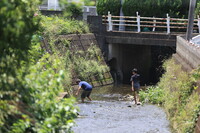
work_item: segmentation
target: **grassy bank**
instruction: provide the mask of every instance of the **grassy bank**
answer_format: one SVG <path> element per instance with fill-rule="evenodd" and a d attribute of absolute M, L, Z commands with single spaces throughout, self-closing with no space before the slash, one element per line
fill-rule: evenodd
<path fill-rule="evenodd" d="M 193 133 L 198 116 L 199 116 L 200 108 L 199 96 L 196 90 L 198 87 L 196 83 L 200 78 L 200 69 L 193 70 L 190 74 L 182 70 L 180 65 L 176 64 L 174 60 L 170 59 L 166 61 L 165 62 L 163 66 L 165 70 L 165 72 L 162 76 L 159 83 L 156 86 L 150 87 L 146 90 L 141 92 L 140 95 L 142 100 L 144 101 L 148 101 L 152 103 L 161 105 L 165 109 L 172 126 L 173 132 L 182 133 Z"/>

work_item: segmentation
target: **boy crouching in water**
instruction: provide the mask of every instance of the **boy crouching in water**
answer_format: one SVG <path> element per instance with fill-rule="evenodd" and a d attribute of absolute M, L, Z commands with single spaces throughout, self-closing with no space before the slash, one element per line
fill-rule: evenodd
<path fill-rule="evenodd" d="M 82 104 L 83 102 L 84 104 L 84 99 L 87 97 L 91 102 L 92 100 L 90 97 L 90 95 L 92 91 L 92 85 L 91 85 L 85 81 L 81 81 L 80 79 L 77 79 L 76 82 L 79 86 L 77 92 L 76 93 L 76 97 L 78 95 L 81 88 L 83 89 L 83 91 L 81 95 Z"/>

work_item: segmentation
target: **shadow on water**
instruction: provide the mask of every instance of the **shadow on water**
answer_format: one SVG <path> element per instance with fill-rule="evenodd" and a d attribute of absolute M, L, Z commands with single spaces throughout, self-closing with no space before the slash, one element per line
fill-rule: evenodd
<path fill-rule="evenodd" d="M 132 101 L 118 100 L 123 96 L 131 93 L 130 86 L 120 86 L 116 87 L 110 86 L 105 86 L 107 87 L 94 88 L 91 96 L 93 100 L 92 102 L 88 102 L 79 104 L 76 105 L 80 108 L 79 117 L 75 120 L 76 124 L 73 128 L 74 133 L 170 133 L 169 123 L 167 119 L 166 120 L 166 115 L 162 108 L 158 107 L 154 105 L 147 104 L 141 105 L 135 105 Z"/>

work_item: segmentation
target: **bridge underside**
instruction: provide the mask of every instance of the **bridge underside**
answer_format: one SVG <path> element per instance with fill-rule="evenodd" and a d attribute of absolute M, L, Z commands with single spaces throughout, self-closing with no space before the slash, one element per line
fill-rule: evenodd
<path fill-rule="evenodd" d="M 162 68 L 162 64 L 163 60 L 168 59 L 175 51 L 172 47 L 166 46 L 167 47 L 148 45 L 137 45 L 127 44 L 121 43 L 123 44 L 109 44 L 109 48 L 108 63 L 110 67 L 111 73 L 113 76 L 115 81 L 118 81 L 122 83 L 129 84 L 130 82 L 131 71 L 133 68 L 137 68 L 142 76 L 141 77 L 141 84 L 143 85 L 147 84 L 148 85 L 157 83 L 162 72 L 163 72 Z"/>
<path fill-rule="evenodd" d="M 139 69 L 140 74 L 142 75 L 141 79 L 141 83 L 142 85 L 149 84 L 153 84 L 157 83 L 163 70 L 162 69 L 162 61 L 168 58 L 175 52 L 176 46 L 176 36 L 178 35 L 172 34 L 161 33 L 143 32 L 139 33 L 135 32 L 127 32 L 113 31 L 111 32 L 105 32 L 104 36 L 105 38 L 105 42 L 108 46 L 108 59 L 111 64 L 109 64 L 111 67 L 111 72 L 114 78 L 116 78 L 115 80 L 125 83 L 129 83 L 130 78 L 131 74 L 131 70 L 135 67 Z"/>
<path fill-rule="evenodd" d="M 141 45 L 145 45 L 162 46 L 170 46 L 175 47 L 176 45 L 176 36 L 178 35 L 172 34 L 159 33 L 147 32 L 138 33 L 136 32 L 127 32 L 113 31 L 111 32 L 106 32 L 105 39 L 107 44 L 128 44 Z"/>

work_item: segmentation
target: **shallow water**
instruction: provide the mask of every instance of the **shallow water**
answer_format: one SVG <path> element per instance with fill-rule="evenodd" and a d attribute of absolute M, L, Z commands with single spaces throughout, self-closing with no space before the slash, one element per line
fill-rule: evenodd
<path fill-rule="evenodd" d="M 140 105 L 136 105 L 131 101 L 120 101 L 119 99 L 123 96 L 127 94 L 131 94 L 130 86 L 113 87 L 109 87 L 95 88 L 92 93 L 91 96 L 93 100 L 92 102 L 81 103 L 76 105 L 80 108 L 79 117 L 75 121 L 77 126 L 73 127 L 73 131 L 76 133 L 170 133 L 169 122 L 166 118 L 166 115 L 163 109 L 154 105 L 146 104 Z"/>

